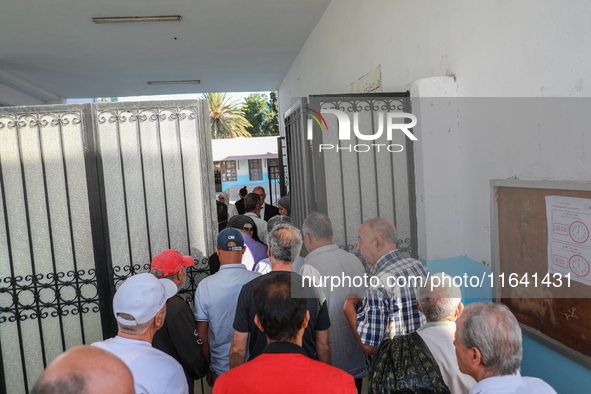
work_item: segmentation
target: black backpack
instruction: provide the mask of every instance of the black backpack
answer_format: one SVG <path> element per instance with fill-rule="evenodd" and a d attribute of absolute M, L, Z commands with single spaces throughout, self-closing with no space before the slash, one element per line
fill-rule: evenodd
<path fill-rule="evenodd" d="M 399 394 L 409 394 L 413 393 L 428 394 L 449 394 L 450 391 L 443 379 L 439 366 L 425 342 L 417 333 L 413 333 L 404 335 L 399 335 L 391 339 L 387 339 L 381 342 L 376 355 L 372 363 L 369 378 L 369 394 L 384 394 L 388 393 Z"/>

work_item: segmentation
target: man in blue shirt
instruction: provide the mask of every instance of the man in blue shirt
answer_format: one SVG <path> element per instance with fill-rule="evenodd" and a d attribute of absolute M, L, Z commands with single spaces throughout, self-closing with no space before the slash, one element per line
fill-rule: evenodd
<path fill-rule="evenodd" d="M 202 280 L 197 287 L 195 295 L 195 310 L 194 314 L 199 336 L 203 341 L 203 353 L 210 364 L 210 373 L 208 373 L 208 382 L 211 386 L 219 376 L 229 370 L 229 360 L 230 346 L 234 335 L 233 324 L 238 297 L 242 286 L 261 274 L 249 271 L 241 262 L 246 249 L 242 233 L 235 228 L 226 228 L 218 235 L 216 251 L 221 264 L 220 269 L 217 273 Z M 211 328 L 211 337 L 208 336 L 208 328 Z"/>

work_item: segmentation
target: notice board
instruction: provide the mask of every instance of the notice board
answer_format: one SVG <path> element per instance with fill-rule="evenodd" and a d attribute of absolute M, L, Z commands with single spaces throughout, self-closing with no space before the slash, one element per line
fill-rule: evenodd
<path fill-rule="evenodd" d="M 492 180 L 491 185 L 491 207 L 493 271 L 495 300 L 508 306 L 521 324 L 524 334 L 540 342 L 558 352 L 591 369 L 591 287 L 574 279 L 580 272 L 577 265 L 567 269 L 571 276 L 549 273 L 548 245 L 549 241 L 546 196 L 560 196 L 591 200 L 591 183 L 579 182 L 499 180 Z"/>

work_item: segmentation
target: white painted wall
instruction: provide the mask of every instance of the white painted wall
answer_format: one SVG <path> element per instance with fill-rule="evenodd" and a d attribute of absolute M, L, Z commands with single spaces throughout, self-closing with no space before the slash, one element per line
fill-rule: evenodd
<path fill-rule="evenodd" d="M 248 176 L 249 174 L 248 160 L 241 160 L 237 161 L 237 166 L 239 167 L 237 170 L 237 175 L 244 175 Z"/>
<path fill-rule="evenodd" d="M 279 89 L 280 113 L 288 109 L 294 98 L 313 94 L 350 93 L 350 84 L 381 64 L 383 92 L 404 91 L 412 81 L 454 74 L 458 89 L 450 87 L 446 79 L 409 85 L 413 97 L 443 96 L 474 97 L 588 97 L 585 87 L 591 80 L 590 3 L 585 1 L 463 1 L 333 0 L 292 65 Z M 414 110 L 423 112 L 423 126 L 416 149 L 417 182 L 421 257 L 428 259 L 454 257 L 461 254 L 478 261 L 490 262 L 489 205 L 490 197 L 489 180 L 509 178 L 591 180 L 591 159 L 584 153 L 591 150 L 586 124 L 579 114 L 568 109 L 582 103 L 581 99 L 569 102 L 553 101 L 490 101 L 491 108 L 485 111 L 486 100 L 450 100 L 449 112 L 435 116 L 422 102 L 413 105 Z M 495 105 L 510 113 L 505 116 L 493 110 Z M 549 104 L 545 115 L 534 107 Z M 529 106 L 525 116 L 518 107 Z M 575 123 L 568 116 L 580 116 Z M 558 106 L 563 106 L 562 111 L 553 111 Z"/>
<path fill-rule="evenodd" d="M 464 254 L 464 246 L 463 237 L 458 237 L 457 233 L 448 229 L 462 229 L 461 216 L 461 184 L 462 172 L 460 156 L 460 139 L 458 127 L 457 100 L 457 85 L 453 77 L 433 77 L 412 82 L 408 87 L 412 98 L 412 111 L 417 117 L 419 121 L 412 133 L 419 139 L 414 145 L 417 210 L 419 234 L 419 256 L 429 260 L 440 259 Z"/>

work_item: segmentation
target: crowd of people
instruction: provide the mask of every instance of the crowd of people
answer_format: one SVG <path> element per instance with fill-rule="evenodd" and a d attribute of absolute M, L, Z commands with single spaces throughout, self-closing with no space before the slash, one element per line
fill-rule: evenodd
<path fill-rule="evenodd" d="M 241 190 L 241 200 L 231 205 L 227 194 L 222 193 L 218 201 L 218 234 L 215 254 L 210 257 L 211 275 L 201 281 L 196 289 L 193 308 L 177 294 L 186 279 L 186 268 L 194 264 L 193 258 L 168 249 L 153 258 L 150 272 L 131 276 L 118 289 L 112 301 L 119 332 L 114 338 L 69 350 L 52 362 L 37 381 L 32 393 L 158 393 L 185 394 L 194 392 L 193 381 L 204 377 L 217 393 L 361 393 L 363 377 L 368 376 L 368 393 L 533 393 L 540 394 L 556 392 L 540 379 L 521 376 L 522 336 L 517 320 L 505 305 L 482 301 L 463 306 L 461 290 L 446 273 L 429 274 L 422 262 L 402 255 L 397 248 L 396 227 L 384 217 L 367 220 L 359 227 L 357 248 L 369 268 L 369 274 L 357 256 L 334 245 L 331 219 L 323 213 L 312 213 L 305 220 L 301 230 L 291 225 L 289 197 L 280 199 L 280 209 L 265 203 L 265 189 L 257 188 L 251 193 Z M 371 278 L 369 285 L 353 280 L 327 283 L 326 278 Z M 299 255 L 303 246 L 306 252 L 305 258 Z"/>

